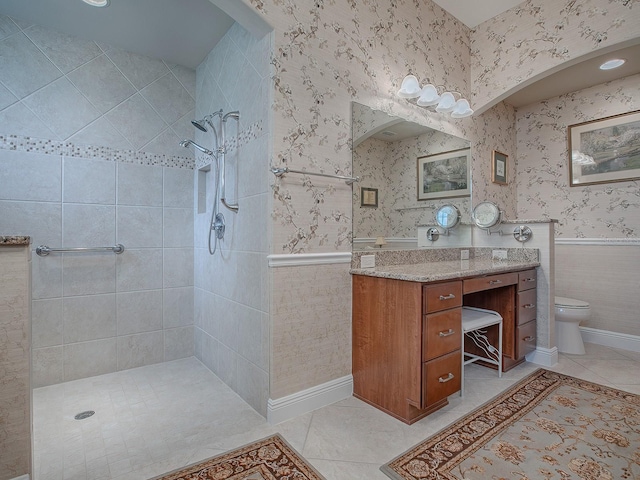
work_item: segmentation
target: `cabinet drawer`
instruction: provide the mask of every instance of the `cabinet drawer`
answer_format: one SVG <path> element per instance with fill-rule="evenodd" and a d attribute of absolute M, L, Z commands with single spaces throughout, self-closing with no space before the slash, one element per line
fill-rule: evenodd
<path fill-rule="evenodd" d="M 536 321 L 531 321 L 516 328 L 516 340 L 515 344 L 516 348 L 516 359 L 521 359 L 527 354 L 535 350 L 536 346 Z"/>
<path fill-rule="evenodd" d="M 502 287 L 510 285 L 514 285 L 518 283 L 518 273 L 510 273 L 486 276 L 482 277 L 468 279 L 464 280 L 464 284 L 463 289 L 465 294 Z"/>
<path fill-rule="evenodd" d="M 456 281 L 439 284 L 423 286 L 423 313 L 430 313 L 461 306 L 462 304 L 462 281 Z"/>
<path fill-rule="evenodd" d="M 519 272 L 518 277 L 518 291 L 528 290 L 534 288 L 536 288 L 537 284 L 537 272 L 534 268 L 534 270 L 530 270 L 522 272 Z"/>
<path fill-rule="evenodd" d="M 440 358 L 427 362 L 423 363 L 423 408 L 433 404 L 460 390 L 461 384 L 461 352 L 458 350 Z"/>
<path fill-rule="evenodd" d="M 536 301 L 537 289 L 532 289 L 530 290 L 522 291 L 517 294 L 518 302 L 518 307 L 516 319 L 517 321 L 517 325 L 522 325 L 536 318 Z"/>
<path fill-rule="evenodd" d="M 460 307 L 423 316 L 423 345 L 422 360 L 427 361 L 433 359 L 450 352 L 461 349 L 461 309 Z"/>

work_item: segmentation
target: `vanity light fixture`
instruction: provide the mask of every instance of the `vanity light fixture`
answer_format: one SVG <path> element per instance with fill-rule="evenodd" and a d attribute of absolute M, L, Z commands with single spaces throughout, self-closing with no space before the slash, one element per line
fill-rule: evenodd
<path fill-rule="evenodd" d="M 439 113 L 450 113 L 452 118 L 464 118 L 472 115 L 474 111 L 470 107 L 468 100 L 462 98 L 458 92 L 452 92 L 446 91 L 441 94 L 438 93 L 438 87 L 430 83 L 421 88 L 417 78 L 413 75 L 407 75 L 402 82 L 401 87 L 397 93 L 398 97 L 410 100 L 416 99 L 416 105 L 423 107 L 435 107 L 435 111 Z"/>
<path fill-rule="evenodd" d="M 602 70 L 609 70 L 617 68 L 623 65 L 626 61 L 625 59 L 611 59 L 601 64 L 599 68 Z"/>
<path fill-rule="evenodd" d="M 83 0 L 86 4 L 97 7 L 105 7 L 109 6 L 110 2 L 110 0 Z"/>

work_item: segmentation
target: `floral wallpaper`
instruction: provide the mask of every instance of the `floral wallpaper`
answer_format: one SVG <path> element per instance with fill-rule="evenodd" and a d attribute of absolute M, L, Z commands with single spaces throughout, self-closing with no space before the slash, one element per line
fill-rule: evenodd
<path fill-rule="evenodd" d="M 637 37 L 640 20 L 640 3 L 636 0 L 527 0 L 521 4 L 479 25 L 471 34 L 471 70 L 472 92 L 471 103 L 479 112 L 494 104 L 508 92 L 524 82 L 558 65 L 590 53 Z"/>
<path fill-rule="evenodd" d="M 570 187 L 567 144 L 567 126 L 640 109 L 640 75 L 633 75 L 622 79 L 553 98 L 518 110 L 517 124 L 518 215 L 527 218 L 552 218 L 560 220 L 556 227 L 556 236 L 572 238 L 617 237 L 638 237 L 640 233 L 640 181 L 632 181 Z"/>
<path fill-rule="evenodd" d="M 286 166 L 300 170 L 349 175 L 351 171 L 351 101 L 355 100 L 391 114 L 433 125 L 458 135 L 472 123 L 469 119 L 449 123 L 442 115 L 424 111 L 396 99 L 395 94 L 402 79 L 408 72 L 466 94 L 469 90 L 469 29 L 432 2 L 418 2 L 413 0 L 344 2 L 320 1 L 311 3 L 288 0 L 251 0 L 251 4 L 275 27 L 275 47 L 272 62 L 275 86 L 274 119 L 274 166 Z M 272 229 L 273 253 L 289 253 L 347 251 L 351 250 L 352 210 L 352 188 L 339 181 L 289 174 L 273 183 Z"/>

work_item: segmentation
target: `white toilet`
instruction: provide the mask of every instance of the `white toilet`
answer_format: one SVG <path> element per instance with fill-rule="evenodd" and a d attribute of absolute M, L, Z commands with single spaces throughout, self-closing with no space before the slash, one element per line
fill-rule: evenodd
<path fill-rule="evenodd" d="M 555 296 L 555 313 L 556 335 L 557 347 L 560 353 L 577 354 L 581 355 L 585 354 L 585 350 L 579 327 L 580 322 L 589 319 L 591 312 L 589 303 L 584 301 L 565 297 Z"/>

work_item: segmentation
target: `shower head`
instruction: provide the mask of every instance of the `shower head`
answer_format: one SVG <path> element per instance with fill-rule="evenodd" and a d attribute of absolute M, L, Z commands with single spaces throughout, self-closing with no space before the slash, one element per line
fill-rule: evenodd
<path fill-rule="evenodd" d="M 205 125 L 206 118 L 204 118 L 200 120 L 192 120 L 191 122 L 193 126 L 204 132 L 206 132 L 208 131 Z"/>
<path fill-rule="evenodd" d="M 201 146 L 193 141 L 194 140 L 186 139 L 180 142 L 180 146 L 184 147 L 188 147 L 192 145 L 199 151 L 208 155 L 213 156 L 214 152 L 206 148 Z"/>

